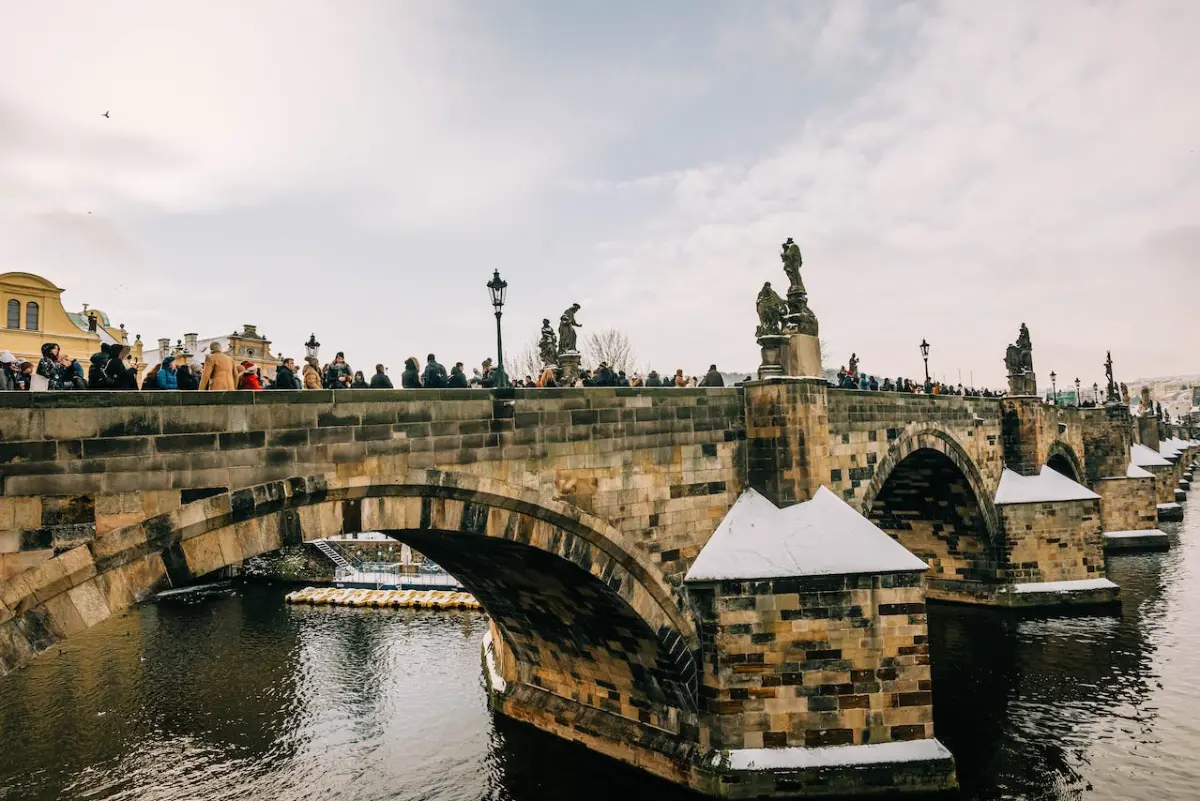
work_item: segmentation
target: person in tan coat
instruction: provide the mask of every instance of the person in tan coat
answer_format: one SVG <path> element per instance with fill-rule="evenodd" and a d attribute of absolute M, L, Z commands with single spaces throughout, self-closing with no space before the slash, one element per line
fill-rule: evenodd
<path fill-rule="evenodd" d="M 310 356 L 305 358 L 306 363 L 302 372 L 304 389 L 322 389 L 322 375 L 317 358 Z"/>
<path fill-rule="evenodd" d="M 237 365 L 231 357 L 221 352 L 221 343 L 213 341 L 210 346 L 210 354 L 205 358 L 200 384 L 200 389 L 218 391 L 233 390 L 237 389 L 239 373 Z"/>

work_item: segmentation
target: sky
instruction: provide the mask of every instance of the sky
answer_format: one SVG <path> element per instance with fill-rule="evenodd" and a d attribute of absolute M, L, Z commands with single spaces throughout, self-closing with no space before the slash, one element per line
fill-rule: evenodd
<path fill-rule="evenodd" d="M 475 364 L 495 353 L 495 323 L 485 284 L 497 268 L 510 285 L 502 322 L 509 359 L 576 301 L 583 333 L 611 327 L 627 334 L 644 366 L 700 374 L 710 364 L 747 373 L 759 364 L 754 299 L 764 280 L 785 286 L 778 246 L 791 235 L 804 251 L 803 277 L 834 368 L 856 352 L 867 372 L 918 377 L 923 371 L 918 344 L 927 338 L 934 377 L 1001 387 L 1005 348 L 1028 323 L 1039 377 L 1102 383 L 1105 352 L 1111 348 L 1118 378 L 1200 372 L 1200 203 L 1199 2 L 1144 0 L 969 2 L 787 2 L 672 0 L 626 5 L 586 0 L 387 1 L 0 0 L 0 271 L 33 271 L 64 287 L 66 307 L 98 306 L 148 343 L 192 331 L 209 338 L 254 323 L 285 355 L 300 356 L 309 333 L 366 371 L 381 360 L 396 373 L 408 355 Z"/>

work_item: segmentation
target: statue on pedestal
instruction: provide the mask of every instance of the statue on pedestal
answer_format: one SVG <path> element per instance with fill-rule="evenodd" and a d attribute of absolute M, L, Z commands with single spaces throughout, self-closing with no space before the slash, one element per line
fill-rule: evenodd
<path fill-rule="evenodd" d="M 1022 322 L 1016 343 L 1009 345 L 1006 351 L 1005 361 L 1009 382 L 1009 392 L 1013 395 L 1037 395 L 1036 377 L 1033 371 L 1032 346 L 1030 334 L 1026 325 Z"/>
<path fill-rule="evenodd" d="M 1151 395 L 1149 386 L 1142 386 L 1140 392 L 1140 398 L 1139 413 L 1143 416 L 1152 416 L 1154 413 L 1154 404 Z"/>
<path fill-rule="evenodd" d="M 1130 396 L 1128 387 L 1126 383 L 1120 383 L 1120 394 L 1121 400 L 1124 405 L 1128 406 L 1130 402 Z"/>
<path fill-rule="evenodd" d="M 793 294 L 807 295 L 800 275 L 800 269 L 802 265 L 802 256 L 799 248 L 792 238 L 788 237 L 782 245 L 781 256 L 785 273 L 789 280 L 789 287 L 788 291 L 789 299 Z"/>
<path fill-rule="evenodd" d="M 858 371 L 859 360 L 856 355 L 856 353 L 852 353 L 851 357 L 850 357 L 848 370 L 850 374 L 857 375 Z"/>
<path fill-rule="evenodd" d="M 759 319 L 759 325 L 756 331 L 756 337 L 781 334 L 784 317 L 789 313 L 789 305 L 772 289 L 770 281 L 765 282 L 756 299 L 756 309 Z"/>
<path fill-rule="evenodd" d="M 558 348 L 557 338 L 548 318 L 544 318 L 538 346 L 543 365 L 549 367 L 557 364 Z"/>
<path fill-rule="evenodd" d="M 561 315 L 558 332 L 558 353 L 577 353 L 577 336 L 575 328 L 583 326 L 575 320 L 575 314 L 581 309 L 580 304 L 574 303 Z"/>

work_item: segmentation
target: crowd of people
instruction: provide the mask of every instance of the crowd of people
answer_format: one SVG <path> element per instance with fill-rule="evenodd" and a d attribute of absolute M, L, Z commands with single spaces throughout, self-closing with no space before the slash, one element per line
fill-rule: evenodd
<path fill-rule="evenodd" d="M 875 376 L 848 369 L 843 366 L 839 370 L 832 385 L 838 388 L 865 391 L 895 392 L 913 394 L 923 394 L 997 398 L 1006 396 L 1007 392 L 965 387 L 960 383 L 956 385 L 932 380 L 920 383 L 900 376 L 894 380 L 886 376 L 881 383 Z"/>
<path fill-rule="evenodd" d="M 213 341 L 201 365 L 169 355 L 147 369 L 139 383 L 137 366 L 127 345 L 104 344 L 88 360 L 87 369 L 78 360 L 62 353 L 57 344 L 47 342 L 37 363 L 15 358 L 9 351 L 0 352 L 0 391 L 61 390 L 273 390 L 395 388 L 384 364 L 377 364 L 371 378 L 351 368 L 340 351 L 331 362 L 321 364 L 315 356 L 306 357 L 301 367 L 293 358 L 284 358 L 271 379 L 253 361 L 238 362 Z M 400 381 L 401 388 L 492 388 L 501 385 L 501 373 L 489 357 L 468 375 L 462 362 L 457 362 L 447 371 L 431 352 L 422 367 L 415 357 L 406 358 Z M 665 379 L 651 369 L 644 378 L 639 372 L 627 377 L 625 370 L 613 370 L 605 361 L 593 370 L 582 370 L 568 385 L 577 387 L 724 387 L 724 379 L 714 364 L 703 377 L 688 377 L 681 368 Z M 531 375 L 507 382 L 517 388 L 544 388 L 565 386 L 557 369 L 547 366 L 535 380 Z"/>
<path fill-rule="evenodd" d="M 8 351 L 0 352 L 0 391 L 57 390 L 238 390 L 378 388 L 395 388 L 384 364 L 377 364 L 371 378 L 351 368 L 340 351 L 331 362 L 321 364 L 316 357 L 308 356 L 301 367 L 291 358 L 284 358 L 271 379 L 252 361 L 239 362 L 224 352 L 219 342 L 212 342 L 202 365 L 190 364 L 170 355 L 148 369 L 139 384 L 137 366 L 130 359 L 130 347 L 119 344 L 105 344 L 84 363 L 62 352 L 55 342 L 43 345 L 38 363 L 17 359 Z M 468 375 L 462 362 L 457 362 L 447 371 L 431 352 L 422 366 L 414 356 L 405 360 L 400 382 L 401 389 L 490 388 L 500 385 L 500 373 L 489 358 Z M 655 370 L 629 375 L 602 362 L 594 370 L 584 369 L 568 385 L 578 387 L 722 387 L 726 382 L 714 363 L 702 377 L 687 376 L 681 368 L 665 378 Z M 882 379 L 857 371 L 855 364 L 850 370 L 843 366 L 836 374 L 835 387 L 854 390 L 979 397 L 1002 397 L 1007 393 L 935 381 L 919 382 L 902 377 Z M 559 371 L 547 366 L 536 379 L 529 375 L 509 381 L 515 388 L 545 388 L 565 386 Z"/>

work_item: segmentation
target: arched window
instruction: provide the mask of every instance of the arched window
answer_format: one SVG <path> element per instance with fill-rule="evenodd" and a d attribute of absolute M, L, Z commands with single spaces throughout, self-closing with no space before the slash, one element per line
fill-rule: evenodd
<path fill-rule="evenodd" d="M 20 302 L 15 299 L 10 299 L 7 304 L 7 318 L 6 327 L 12 329 L 20 328 Z"/>
<path fill-rule="evenodd" d="M 35 331 L 39 329 L 39 305 L 35 302 L 31 301 L 26 304 L 26 330 Z"/>

